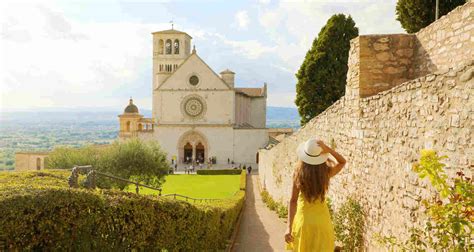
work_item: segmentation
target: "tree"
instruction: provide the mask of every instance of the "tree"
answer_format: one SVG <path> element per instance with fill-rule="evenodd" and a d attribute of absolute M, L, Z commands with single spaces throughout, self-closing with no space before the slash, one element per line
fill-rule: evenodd
<path fill-rule="evenodd" d="M 404 29 L 409 33 L 414 33 L 427 26 L 435 21 L 436 0 L 398 0 L 396 7 L 396 11 L 397 19 L 401 24 Z M 458 6 L 466 3 L 466 0 L 439 0 L 439 17 L 445 15 Z"/>
<path fill-rule="evenodd" d="M 47 168 L 56 169 L 71 169 L 75 165 L 91 165 L 98 171 L 106 173 L 123 178 L 159 187 L 163 181 L 164 176 L 169 171 L 170 167 L 167 162 L 166 155 L 161 149 L 157 142 L 153 141 L 149 141 L 145 142 L 138 139 L 131 139 L 126 141 L 117 141 L 109 146 L 100 148 L 92 146 L 77 148 L 62 147 L 54 149 L 48 157 L 48 164 Z M 118 187 L 123 190 L 126 184 L 98 176 L 97 179 L 97 185 L 102 188 Z"/>
<path fill-rule="evenodd" d="M 330 18 L 314 40 L 311 48 L 307 53 L 303 62 L 296 76 L 298 80 L 296 87 L 297 96 L 295 102 L 298 107 L 302 126 L 312 118 L 323 111 L 338 99 L 344 95 L 346 81 L 348 54 L 350 47 L 350 40 L 358 35 L 358 29 L 350 16 L 347 17 L 343 14 L 336 14 Z"/>
<path fill-rule="evenodd" d="M 145 142 L 138 139 L 130 139 L 123 142 L 115 141 L 100 159 L 98 165 L 99 170 L 124 178 L 131 179 L 135 181 L 158 187 L 163 183 L 165 174 L 169 173 L 170 167 L 168 161 L 167 163 L 166 153 L 162 151 L 159 145 L 156 141 L 147 141 Z M 123 188 L 123 184 L 118 183 L 119 188 Z"/>

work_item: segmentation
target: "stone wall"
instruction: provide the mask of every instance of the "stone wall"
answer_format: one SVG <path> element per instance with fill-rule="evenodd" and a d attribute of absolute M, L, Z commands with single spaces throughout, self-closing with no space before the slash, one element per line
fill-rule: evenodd
<path fill-rule="evenodd" d="M 359 79 L 360 87 L 360 97 L 367 97 L 393 87 L 413 78 L 412 61 L 414 53 L 414 35 L 402 34 L 388 35 L 370 35 L 360 36 L 357 38 L 360 49 L 359 51 L 360 73 Z"/>
<path fill-rule="evenodd" d="M 433 24 L 419 31 L 416 35 L 416 45 L 417 49 L 415 54 L 414 69 L 415 77 L 421 76 L 438 71 L 444 71 L 449 68 L 457 65 L 461 62 L 465 62 L 474 59 L 474 49 L 472 45 L 474 41 L 474 1 L 471 0 L 470 2 L 453 10 L 449 14 L 442 17 Z"/>
<path fill-rule="evenodd" d="M 15 154 L 15 169 L 16 171 L 37 170 L 41 170 L 45 169 L 45 159 L 48 155 L 50 153 L 46 152 L 18 152 L 16 153 Z"/>
<path fill-rule="evenodd" d="M 400 42 L 401 39 L 416 41 L 417 35 L 377 35 L 360 37 L 351 41 L 351 49 L 349 55 L 349 69 L 347 77 L 346 95 L 295 133 L 288 137 L 271 149 L 260 151 L 259 175 L 262 184 L 275 199 L 285 203 L 289 200 L 291 185 L 291 178 L 297 159 L 295 152 L 297 145 L 311 137 L 317 137 L 335 146 L 336 150 L 346 157 L 348 164 L 331 182 L 329 194 L 336 208 L 349 197 L 353 197 L 360 201 L 368 215 L 368 228 L 366 233 L 367 247 L 376 250 L 379 246 L 372 237 L 376 234 L 394 235 L 402 239 L 407 237 L 409 227 L 421 225 L 424 217 L 420 208 L 420 199 L 431 195 L 433 188 L 425 181 L 420 181 L 415 173 L 411 171 L 413 163 L 417 161 L 421 149 L 428 148 L 436 150 L 440 155 L 448 155 L 446 171 L 451 175 L 461 169 L 471 177 L 474 163 L 474 61 L 463 56 L 464 52 L 474 50 L 474 41 L 467 43 L 461 42 L 464 48 L 450 47 L 448 55 L 461 59 L 455 67 L 448 61 L 445 68 L 440 62 L 435 72 L 416 78 L 421 68 L 417 63 L 416 56 L 409 56 L 408 50 L 402 55 L 397 54 L 397 50 L 418 49 L 415 42 Z M 382 70 L 394 63 L 401 65 L 401 59 L 411 60 L 400 76 L 373 73 L 375 77 L 370 75 L 372 69 L 367 64 L 383 64 Z M 449 15 L 436 22 L 425 30 L 447 25 L 444 20 L 452 20 Z M 473 4 L 469 3 L 455 10 L 455 14 L 473 10 Z M 389 52 L 389 58 L 384 60 L 376 55 L 383 51 Z M 383 89 L 376 85 L 381 78 L 387 84 Z M 437 49 L 432 47 L 430 58 L 437 58 Z M 408 81 L 397 85 L 402 76 L 407 76 Z M 472 20 L 464 26 L 472 27 Z M 389 47 L 376 45 L 375 43 L 385 44 Z"/>

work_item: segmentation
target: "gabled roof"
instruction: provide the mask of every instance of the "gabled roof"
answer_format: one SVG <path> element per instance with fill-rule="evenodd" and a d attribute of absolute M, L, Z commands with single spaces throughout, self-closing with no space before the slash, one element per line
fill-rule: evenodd
<path fill-rule="evenodd" d="M 220 82 L 224 85 L 229 89 L 231 89 L 231 88 L 227 83 L 223 81 L 219 75 L 215 72 L 214 71 L 203 59 L 198 56 L 196 52 L 194 52 L 188 56 L 181 64 L 179 64 L 178 68 L 173 72 L 166 78 L 163 81 L 158 87 L 158 89 L 162 87 L 171 77 L 172 76 L 178 72 L 193 56 L 197 57 L 197 59 L 203 63 L 205 67 L 207 67 L 215 77 L 220 80 Z"/>
<path fill-rule="evenodd" d="M 263 97 L 265 96 L 265 92 L 264 88 L 235 88 L 235 92 L 238 93 L 240 93 L 247 96 L 252 97 Z"/>
<path fill-rule="evenodd" d="M 170 30 L 166 30 L 154 32 L 151 34 L 184 34 L 191 38 L 193 38 L 190 35 L 184 32 L 178 30 L 172 29 L 168 29 Z"/>

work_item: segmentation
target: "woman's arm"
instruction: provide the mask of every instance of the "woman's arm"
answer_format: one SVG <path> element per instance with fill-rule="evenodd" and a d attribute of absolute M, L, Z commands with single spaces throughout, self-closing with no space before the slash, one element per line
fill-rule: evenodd
<path fill-rule="evenodd" d="M 331 168 L 329 176 L 332 177 L 334 176 L 341 171 L 344 166 L 345 166 L 346 162 L 345 158 L 338 153 L 337 152 L 326 145 L 321 141 L 316 142 L 318 143 L 323 150 L 323 152 L 331 154 L 336 160 L 337 162 L 337 164 L 332 167 Z"/>
<path fill-rule="evenodd" d="M 288 213 L 288 222 L 287 220 L 288 226 L 287 231 L 285 235 L 285 240 L 288 244 L 289 243 L 293 241 L 292 230 L 292 226 L 295 214 L 296 214 L 297 203 L 299 192 L 300 191 L 297 187 L 294 181 L 293 180 L 293 185 L 292 189 L 291 198 L 289 202 Z"/>

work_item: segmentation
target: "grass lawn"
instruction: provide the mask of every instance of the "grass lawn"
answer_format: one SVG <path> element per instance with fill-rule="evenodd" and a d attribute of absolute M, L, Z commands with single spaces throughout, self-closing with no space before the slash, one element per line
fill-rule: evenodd
<path fill-rule="evenodd" d="M 188 175 L 181 174 L 177 175 L 170 175 L 166 176 L 166 181 L 163 186 L 162 194 L 171 194 L 175 193 L 195 198 L 224 198 L 232 196 L 240 187 L 240 175 Z M 156 194 L 159 192 L 145 188 L 140 188 L 140 194 Z M 136 187 L 132 186 L 128 188 L 128 190 L 134 192 Z"/>

